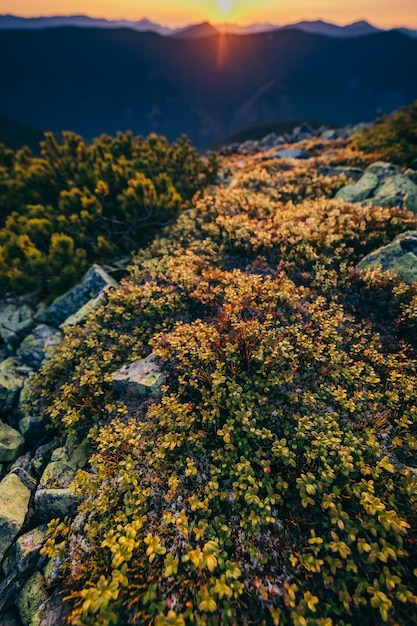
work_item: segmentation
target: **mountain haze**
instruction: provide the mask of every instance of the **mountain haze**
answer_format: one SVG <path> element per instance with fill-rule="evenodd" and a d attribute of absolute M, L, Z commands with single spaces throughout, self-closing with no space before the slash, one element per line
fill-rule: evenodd
<path fill-rule="evenodd" d="M 204 38 L 163 37 L 153 33 L 139 33 L 129 29 L 97 29 L 65 27 L 42 30 L 0 32 L 0 55 L 9 62 L 0 66 L 0 82 L 2 93 L 0 115 L 39 128 L 48 128 L 56 132 L 69 128 L 89 139 L 104 132 L 111 134 L 128 128 L 137 134 L 162 133 L 172 140 L 186 132 L 198 147 L 206 147 L 217 138 L 245 126 L 273 121 L 310 118 L 333 124 L 353 123 L 373 119 L 376 109 L 388 112 L 417 99 L 417 41 L 396 31 L 384 32 L 357 38 L 330 38 L 289 29 L 254 35 L 215 35 Z"/>
<path fill-rule="evenodd" d="M 200 24 L 191 24 L 177 28 L 170 28 L 154 22 L 146 18 L 137 21 L 123 20 L 111 20 L 90 17 L 83 15 L 61 16 L 39 17 L 29 18 L 12 15 L 0 15 L 0 30 L 34 30 L 67 26 L 95 28 L 128 28 L 140 32 L 152 31 L 164 36 L 180 34 L 189 37 L 195 36 L 199 37 L 214 34 L 218 32 L 230 34 L 238 34 L 243 35 L 269 32 L 276 30 L 286 30 L 293 29 L 314 34 L 320 34 L 332 37 L 357 37 L 384 31 L 363 20 L 358 21 L 344 26 L 337 25 L 320 20 L 312 21 L 302 21 L 285 25 L 280 25 L 269 23 L 255 23 L 244 26 L 228 22 L 221 23 L 214 26 L 207 22 Z M 417 31 L 406 27 L 399 29 L 408 36 L 417 37 Z"/>

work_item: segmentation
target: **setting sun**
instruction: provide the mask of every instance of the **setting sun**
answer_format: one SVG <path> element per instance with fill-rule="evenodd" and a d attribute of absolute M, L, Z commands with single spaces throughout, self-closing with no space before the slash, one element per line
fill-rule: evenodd
<path fill-rule="evenodd" d="M 218 2 L 219 8 L 222 13 L 226 13 L 229 12 L 232 6 L 232 0 L 218 0 Z"/>

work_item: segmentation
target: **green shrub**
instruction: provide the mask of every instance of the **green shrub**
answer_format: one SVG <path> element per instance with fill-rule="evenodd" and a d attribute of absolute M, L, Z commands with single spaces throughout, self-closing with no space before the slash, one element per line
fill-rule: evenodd
<path fill-rule="evenodd" d="M 357 134 L 355 138 L 355 142 L 358 148 L 365 152 L 374 152 L 382 159 L 402 165 L 409 165 L 413 160 L 417 159 L 417 100 L 412 105 L 399 110 L 389 116 L 386 116 L 372 125 L 370 129 L 366 129 Z"/>
<path fill-rule="evenodd" d="M 133 138 L 130 133 L 120 134 L 114 139 L 104 136 L 87 146 L 80 137 L 71 133 L 64 133 L 62 144 L 58 142 L 52 134 L 48 132 L 42 145 L 42 158 L 33 157 L 28 148 L 15 153 L 2 148 L 0 154 L 0 286 L 2 292 L 12 289 L 21 292 L 38 291 L 41 297 L 52 296 L 73 285 L 92 262 L 105 261 L 139 248 L 159 229 L 176 218 L 195 193 L 214 181 L 217 170 L 216 156 L 203 160 L 184 137 L 170 146 L 164 138 L 151 135 L 147 139 Z"/>

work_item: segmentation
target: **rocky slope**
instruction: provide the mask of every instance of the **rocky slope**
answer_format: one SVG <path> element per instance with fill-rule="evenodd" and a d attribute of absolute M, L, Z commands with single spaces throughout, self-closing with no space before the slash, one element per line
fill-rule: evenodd
<path fill-rule="evenodd" d="M 260 141 L 225 147 L 219 183 L 135 260 L 121 287 L 102 267 L 93 266 L 79 285 L 47 307 L 28 301 L 3 301 L 0 310 L 0 334 L 3 342 L 0 369 L 0 623 L 6 626 L 44 626 L 55 623 L 88 624 L 259 624 L 377 623 L 408 624 L 415 613 L 416 593 L 415 562 L 416 520 L 415 341 L 417 253 L 417 173 L 356 152 L 349 142 L 350 131 L 316 131 L 304 126 L 285 137 L 269 136 Z"/>

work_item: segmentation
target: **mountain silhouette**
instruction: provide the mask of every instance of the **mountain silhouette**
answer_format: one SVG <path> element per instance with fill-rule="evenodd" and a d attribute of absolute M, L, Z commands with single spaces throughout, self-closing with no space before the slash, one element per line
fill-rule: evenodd
<path fill-rule="evenodd" d="M 417 98 L 417 41 L 394 30 L 356 38 L 333 38 L 291 30 L 282 30 L 253 35 L 214 35 L 206 37 L 163 37 L 151 32 L 140 33 L 129 29 L 96 29 L 64 27 L 50 29 L 0 32 L 0 57 L 9 61 L 0 65 L 0 115 L 30 126 L 55 131 L 74 130 L 88 139 L 104 133 L 114 134 L 119 130 L 131 129 L 136 134 L 162 133 L 172 140 L 186 132 L 199 148 L 207 146 L 218 138 L 242 127 L 273 121 L 310 118 L 337 125 L 372 120 L 377 110 L 388 112 Z"/>

